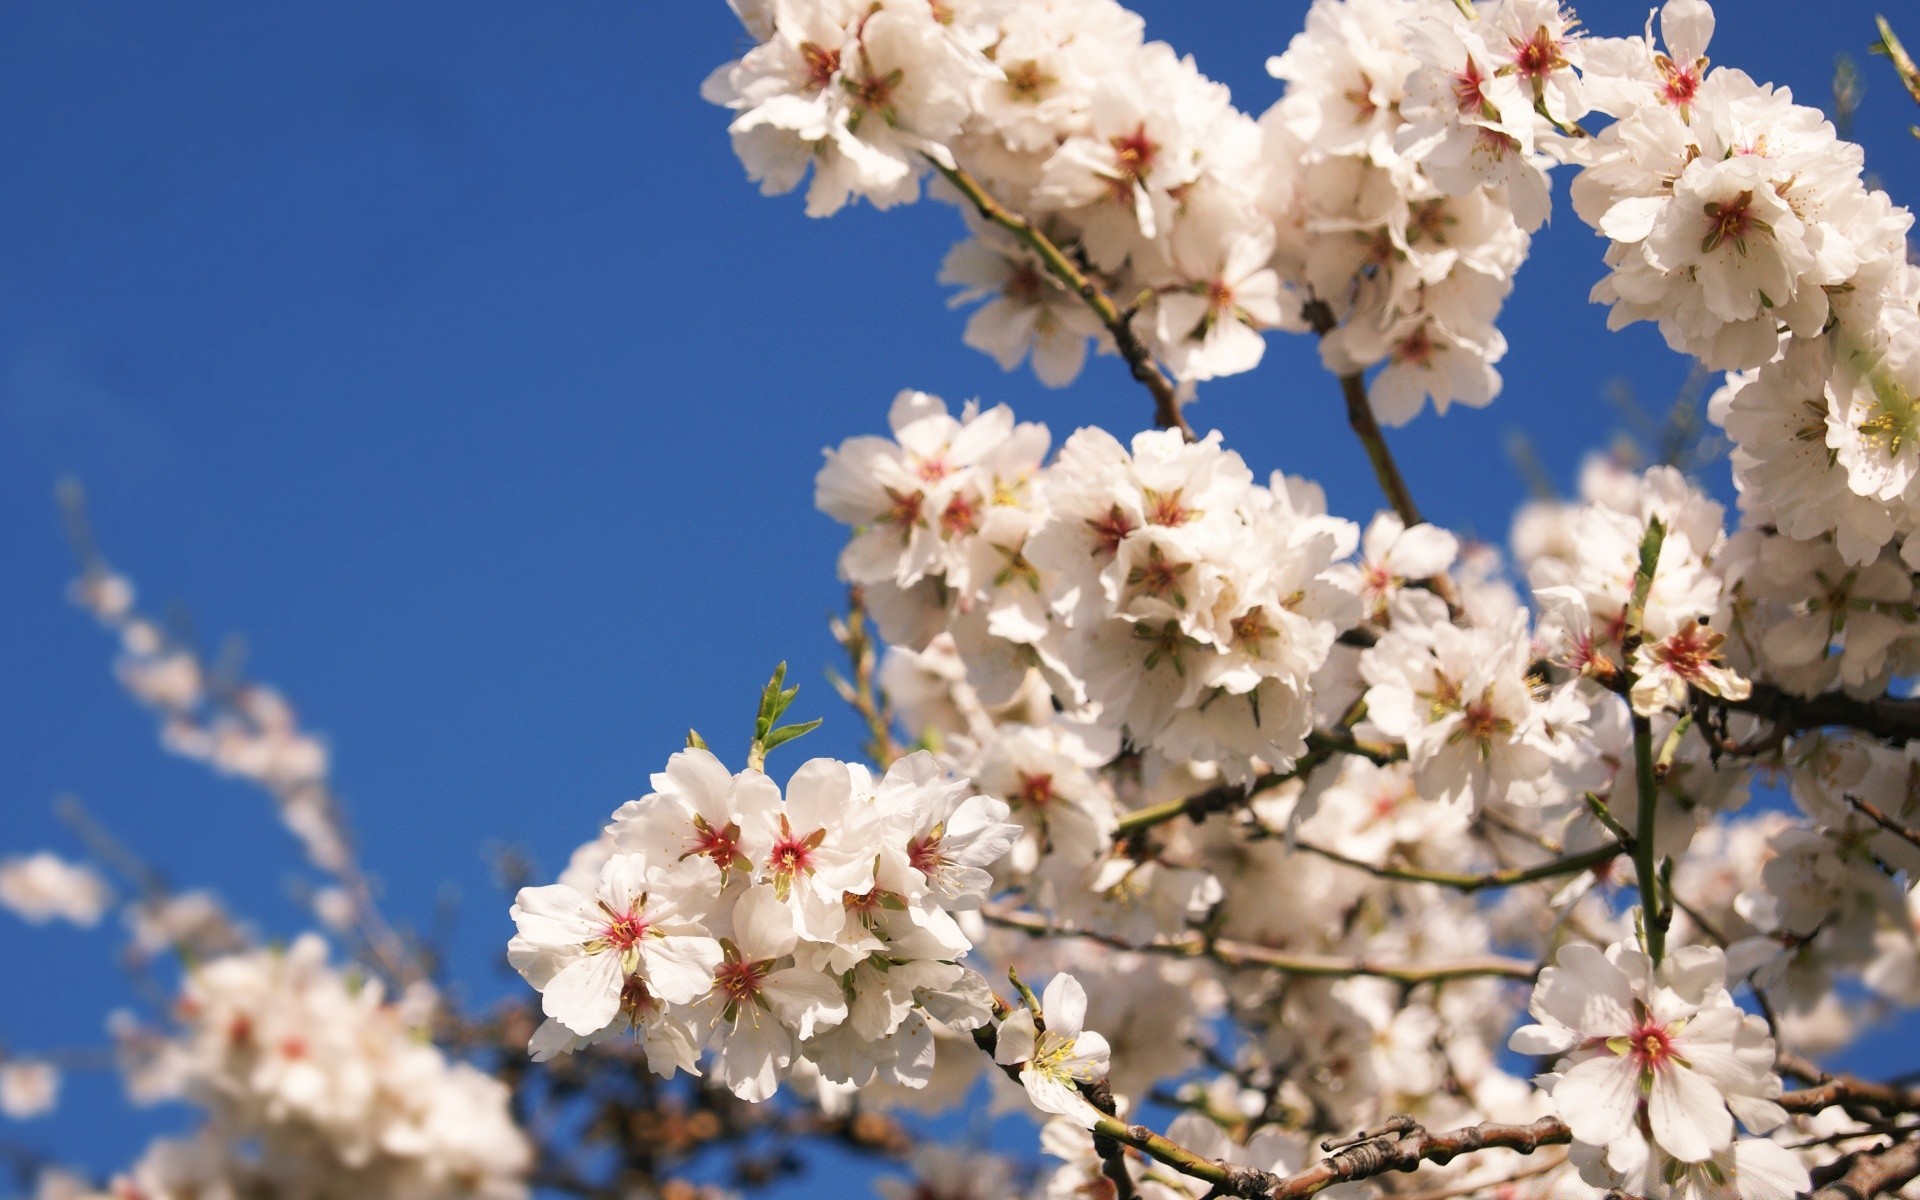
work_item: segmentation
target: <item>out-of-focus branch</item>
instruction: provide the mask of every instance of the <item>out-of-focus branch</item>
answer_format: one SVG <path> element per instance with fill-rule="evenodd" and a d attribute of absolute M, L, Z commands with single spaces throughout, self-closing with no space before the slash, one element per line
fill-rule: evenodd
<path fill-rule="evenodd" d="M 1891 27 L 1883 16 L 1876 16 L 1876 24 L 1880 39 L 1870 48 L 1874 52 L 1883 54 L 1891 61 L 1905 88 L 1916 103 L 1920 103 L 1920 68 L 1893 32 Z M 1920 136 L 1920 129 L 1916 129 L 1916 136 Z"/>
<path fill-rule="evenodd" d="M 1920 832 L 1892 818 L 1872 803 L 1851 794 L 1845 794 L 1844 798 L 1848 805 L 1866 817 L 1884 830 L 1905 841 L 1920 850 Z"/>
<path fill-rule="evenodd" d="M 1877 1152 L 1864 1151 L 1839 1161 L 1848 1164 L 1844 1172 L 1809 1194 L 1808 1200 L 1868 1200 L 1872 1197 L 1893 1194 L 1920 1175 L 1920 1138 L 1895 1144 Z"/>
<path fill-rule="evenodd" d="M 878 654 L 867 623 L 862 590 L 857 585 L 849 589 L 847 613 L 843 618 L 834 618 L 831 633 L 847 655 L 851 680 L 829 671 L 829 681 L 841 698 L 860 715 L 868 730 L 867 753 L 883 770 L 904 754 L 893 734 L 893 716 L 885 694 L 876 684 Z"/>
<path fill-rule="evenodd" d="M 1161 370 L 1148 349 L 1131 327 L 1130 318 L 1105 291 L 1041 230 L 1023 216 L 1000 204 L 968 171 L 929 159 L 939 173 L 966 197 L 986 221 L 1010 233 L 1035 254 L 1048 273 L 1079 297 L 1102 323 L 1134 377 L 1151 393 L 1155 404 L 1155 421 L 1160 428 L 1176 429 L 1191 440 L 1193 432 L 1183 417 L 1176 387 Z"/>
<path fill-rule="evenodd" d="M 1812 1113 L 1833 1105 L 1871 1108 L 1889 1116 L 1920 1111 L 1920 1090 L 1869 1081 L 1851 1075 L 1830 1073 L 1802 1055 L 1782 1050 L 1777 1057 L 1777 1066 L 1782 1074 L 1801 1080 L 1813 1086 L 1781 1096 L 1779 1103 L 1790 1112 Z"/>
<path fill-rule="evenodd" d="M 1203 958 L 1233 969 L 1254 969 L 1305 977 L 1342 978 L 1362 976 L 1384 978 L 1410 985 L 1464 978 L 1489 977 L 1531 981 L 1537 972 L 1537 965 L 1523 960 L 1490 955 L 1423 963 L 1379 963 L 1365 958 L 1282 951 L 1257 944 L 1197 934 L 1139 945 L 1093 931 L 1058 926 L 1043 915 L 1003 906 L 988 906 L 980 911 L 987 923 L 1041 937 L 1077 937 L 1119 949 L 1189 958 Z"/>
<path fill-rule="evenodd" d="M 1578 854 L 1530 867 L 1502 869 L 1478 874 L 1446 872 L 1384 866 L 1349 857 L 1331 849 L 1300 841 L 1299 849 L 1386 880 L 1415 883 L 1428 883 L 1468 893 L 1538 882 L 1597 868 L 1630 851 L 1630 846 L 1615 842 Z"/>
<path fill-rule="evenodd" d="M 260 773 L 233 772 L 264 790 L 279 805 L 283 823 L 306 845 L 312 865 L 332 875 L 352 906 L 355 924 L 373 960 L 394 979 L 407 984 L 427 981 L 429 974 L 421 957 L 387 920 L 377 904 L 373 888 L 356 855 L 351 830 L 342 804 L 323 771 L 293 783 Z M 157 705 L 148 697 L 137 697 L 159 712 L 164 723 L 183 725 L 215 739 L 217 721 L 228 720 L 257 732 L 258 722 L 241 701 L 249 695 L 276 695 L 272 690 L 239 677 L 236 673 L 187 700 Z M 82 569 L 81 595 L 94 585 L 120 581 L 92 537 L 82 486 L 72 479 L 61 481 L 57 493 L 72 547 Z M 132 610 L 130 597 L 118 605 L 102 606 L 82 602 L 102 624 L 124 638 L 137 623 L 160 629 Z M 168 637 L 168 649 L 191 659 L 195 680 L 215 679 L 226 673 L 211 670 L 199 651 Z"/>
<path fill-rule="evenodd" d="M 1841 692 L 1825 693 L 1809 698 L 1792 695 L 1768 684 L 1755 681 L 1750 696 L 1741 701 L 1715 697 L 1707 700 L 1708 705 L 1765 717 L 1789 734 L 1824 727 L 1845 727 L 1901 742 L 1920 737 L 1920 700 L 1905 698 L 1856 699 Z"/>

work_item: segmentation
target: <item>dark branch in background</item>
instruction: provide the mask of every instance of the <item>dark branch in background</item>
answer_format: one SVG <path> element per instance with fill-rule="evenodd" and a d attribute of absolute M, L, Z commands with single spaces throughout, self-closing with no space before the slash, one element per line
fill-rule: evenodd
<path fill-rule="evenodd" d="M 1798 697 L 1766 683 L 1754 682 L 1750 697 L 1738 702 L 1715 697 L 1708 702 L 1713 707 L 1748 713 L 1767 719 L 1788 734 L 1829 726 L 1852 728 L 1898 743 L 1920 737 L 1920 700 L 1896 698 L 1859 700 L 1840 692 L 1825 693 L 1809 698 Z"/>
<path fill-rule="evenodd" d="M 1024 217 L 1000 204 L 967 171 L 931 160 L 936 170 L 968 199 L 986 221 L 1009 232 L 1035 254 L 1049 274 L 1083 301 L 1106 328 L 1119 354 L 1126 361 L 1134 378 L 1144 385 L 1154 398 L 1156 423 L 1160 428 L 1177 429 L 1191 441 L 1193 432 L 1183 417 L 1176 387 L 1159 368 L 1152 355 L 1130 325 L 1130 314 L 1122 311 L 1110 296 L 1044 233 Z"/>
<path fill-rule="evenodd" d="M 1844 798 L 1849 805 L 1887 832 L 1905 841 L 1916 849 L 1920 849 L 1920 833 L 1890 817 L 1876 806 L 1865 800 L 1851 794 L 1845 794 Z"/>
<path fill-rule="evenodd" d="M 1909 1140 L 1876 1152 L 1866 1151 L 1840 1158 L 1834 1165 L 1845 1169 L 1838 1176 L 1825 1178 L 1822 1185 L 1809 1194 L 1808 1200 L 1867 1200 L 1875 1196 L 1892 1194 L 1920 1175 L 1920 1140 Z M 1829 1172 L 1817 1172 L 1815 1178 L 1819 1181 Z"/>
<path fill-rule="evenodd" d="M 1386 880 L 1401 882 L 1431 884 L 1469 893 L 1543 881 L 1599 868 L 1632 849 L 1627 844 L 1615 842 L 1581 853 L 1534 866 L 1508 868 L 1477 874 L 1434 871 L 1378 865 L 1349 857 L 1327 848 L 1300 842 L 1299 849 Z"/>

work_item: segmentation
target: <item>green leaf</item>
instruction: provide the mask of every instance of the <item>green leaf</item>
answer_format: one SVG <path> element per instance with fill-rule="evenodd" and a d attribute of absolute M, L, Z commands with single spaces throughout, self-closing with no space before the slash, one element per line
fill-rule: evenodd
<path fill-rule="evenodd" d="M 823 723 L 823 719 L 815 719 L 810 721 L 782 726 L 771 730 L 762 740 L 763 751 L 769 751 L 816 729 Z"/>
<path fill-rule="evenodd" d="M 707 743 L 696 730 L 689 728 L 686 739 L 686 748 L 707 750 Z"/>

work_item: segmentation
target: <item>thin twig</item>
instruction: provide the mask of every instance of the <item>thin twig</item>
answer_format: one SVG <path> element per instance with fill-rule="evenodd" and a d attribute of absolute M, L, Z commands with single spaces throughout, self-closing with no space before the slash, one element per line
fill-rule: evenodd
<path fill-rule="evenodd" d="M 1383 879 L 1401 882 L 1432 884 L 1468 893 L 1509 887 L 1556 878 L 1598 868 L 1627 852 L 1629 847 L 1617 842 L 1532 867 L 1503 869 L 1477 874 L 1434 871 L 1380 865 L 1353 858 L 1327 848 L 1300 841 L 1297 848 Z"/>
<path fill-rule="evenodd" d="M 1405 759 L 1405 747 L 1356 738 L 1339 727 L 1331 730 L 1310 732 L 1307 739 L 1309 750 L 1286 771 L 1260 775 L 1245 784 L 1222 784 L 1184 798 L 1139 809 L 1121 816 L 1116 829 L 1116 839 L 1124 839 L 1152 827 L 1185 817 L 1200 820 L 1212 814 L 1232 810 L 1260 792 L 1286 781 L 1304 777 L 1335 754 L 1344 753 L 1360 756 L 1380 765 Z"/>
<path fill-rule="evenodd" d="M 1041 914 L 991 905 L 980 912 L 989 924 L 1022 931 L 1037 937 L 1076 937 L 1119 949 L 1189 958 L 1204 958 L 1229 968 L 1266 970 L 1289 975 L 1326 978 L 1371 977 L 1386 978 L 1409 985 L 1464 978 L 1489 977 L 1531 981 L 1537 973 L 1537 964 L 1523 960 L 1491 955 L 1423 963 L 1379 963 L 1365 958 L 1283 951 L 1252 943 L 1197 934 L 1139 945 L 1094 931 L 1059 926 Z"/>
<path fill-rule="evenodd" d="M 868 628 L 862 590 L 857 585 L 849 588 L 847 614 L 832 621 L 832 634 L 847 654 L 852 681 L 829 671 L 829 681 L 841 698 L 861 716 L 868 729 L 867 753 L 883 770 L 904 754 L 893 734 L 893 715 L 887 697 L 876 684 L 877 652 Z"/>
<path fill-rule="evenodd" d="M 1106 328 L 1116 348 L 1135 378 L 1146 387 L 1154 399 L 1156 424 L 1161 428 L 1177 429 L 1190 440 L 1194 434 L 1183 416 L 1177 389 L 1155 362 L 1151 353 L 1131 327 L 1129 316 L 1063 250 L 1029 220 L 1001 204 L 967 171 L 931 160 L 936 170 L 967 198 L 985 220 L 1012 234 L 1033 252 L 1047 272 L 1082 300 Z"/>
<path fill-rule="evenodd" d="M 1875 805 L 1852 794 L 1843 794 L 1844 800 L 1852 807 L 1884 830 L 1903 840 L 1916 849 L 1920 849 L 1920 833 L 1890 817 Z"/>

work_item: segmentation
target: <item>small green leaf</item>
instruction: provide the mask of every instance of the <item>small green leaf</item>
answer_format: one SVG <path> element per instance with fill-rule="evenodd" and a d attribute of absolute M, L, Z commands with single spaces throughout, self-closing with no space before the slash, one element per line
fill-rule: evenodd
<path fill-rule="evenodd" d="M 771 730 L 761 740 L 763 751 L 770 751 L 819 727 L 824 720 L 819 718 L 806 722 L 786 725 Z"/>
<path fill-rule="evenodd" d="M 707 743 L 695 729 L 689 729 L 686 739 L 686 748 L 707 750 Z"/>

